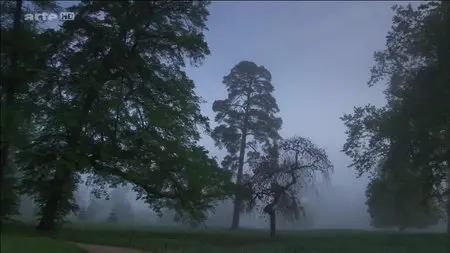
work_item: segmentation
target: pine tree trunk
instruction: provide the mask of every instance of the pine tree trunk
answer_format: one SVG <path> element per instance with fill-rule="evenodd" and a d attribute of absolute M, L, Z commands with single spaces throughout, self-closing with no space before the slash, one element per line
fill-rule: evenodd
<path fill-rule="evenodd" d="M 242 203 L 240 196 L 238 192 L 236 192 L 233 204 L 233 213 L 232 220 L 231 229 L 237 229 L 239 228 L 240 218 L 240 211 Z"/>
<path fill-rule="evenodd" d="M 243 174 L 244 158 L 245 160 L 246 143 L 247 135 L 246 130 L 244 125 L 244 128 L 242 132 L 242 136 L 240 146 L 240 151 L 238 163 L 238 167 L 236 183 L 237 185 L 241 185 L 242 184 Z M 235 194 L 233 211 L 233 215 L 232 220 L 231 229 L 239 229 L 240 215 L 242 203 L 242 199 L 241 192 L 237 191 Z"/>

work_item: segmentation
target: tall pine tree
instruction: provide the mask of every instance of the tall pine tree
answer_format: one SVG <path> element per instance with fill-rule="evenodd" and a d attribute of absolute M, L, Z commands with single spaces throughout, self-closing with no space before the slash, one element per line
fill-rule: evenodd
<path fill-rule="evenodd" d="M 228 97 L 223 100 L 216 100 L 213 105 L 213 110 L 216 114 L 215 120 L 219 125 L 213 131 L 212 136 L 215 141 L 217 146 L 221 148 L 225 147 L 228 153 L 221 165 L 237 173 L 236 183 L 238 186 L 242 184 L 244 173 L 244 164 L 260 156 L 258 144 L 269 144 L 271 140 L 275 140 L 279 138 L 278 130 L 281 128 L 282 122 L 281 118 L 275 116 L 279 111 L 277 103 L 272 94 L 274 90 L 271 73 L 262 66 L 259 66 L 253 62 L 247 61 L 242 61 L 234 66 L 229 74 L 223 78 L 223 83 L 226 87 L 228 92 Z M 236 230 L 239 226 L 239 219 L 242 206 L 242 199 L 240 186 L 235 193 L 233 216 L 231 228 Z M 245 159 L 248 150 L 247 156 L 249 159 Z"/>

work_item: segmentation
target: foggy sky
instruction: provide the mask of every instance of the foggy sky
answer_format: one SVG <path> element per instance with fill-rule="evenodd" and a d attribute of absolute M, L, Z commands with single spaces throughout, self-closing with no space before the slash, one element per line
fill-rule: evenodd
<path fill-rule="evenodd" d="M 338 118 L 345 113 L 351 113 L 354 106 L 368 104 L 383 105 L 385 101 L 382 91 L 385 87 L 381 84 L 370 89 L 366 84 L 369 79 L 369 70 L 373 63 L 373 51 L 384 49 L 385 37 L 391 25 L 392 12 L 391 7 L 394 2 L 310 2 L 296 1 L 286 2 L 275 1 L 271 2 L 212 2 L 206 38 L 212 53 L 201 68 L 189 69 L 188 74 L 197 84 L 197 92 L 208 102 L 202 105 L 202 112 L 211 119 L 212 126 L 217 125 L 213 122 L 214 116 L 211 108 L 213 100 L 226 98 L 226 90 L 221 80 L 240 60 L 250 60 L 265 67 L 271 72 L 275 89 L 274 95 L 278 102 L 283 123 L 281 135 L 287 137 L 298 135 L 309 137 L 319 146 L 325 148 L 335 168 L 331 182 L 332 191 L 324 191 L 320 193 L 321 204 L 317 215 L 321 216 L 319 222 L 324 226 L 337 226 L 346 224 L 348 219 L 365 216 L 365 190 L 367 178 L 356 179 L 353 169 L 346 168 L 350 161 L 341 151 L 346 138 L 344 123 Z M 205 135 L 201 143 L 214 154 L 222 158 L 225 153 L 215 148 L 213 140 Z M 344 205 L 346 209 L 335 208 Z M 363 223 L 368 224 L 367 218 Z M 333 212 L 329 212 L 331 206 Z"/>
<path fill-rule="evenodd" d="M 211 49 L 211 55 L 200 68 L 188 68 L 188 74 L 197 84 L 197 93 L 207 101 L 202 107 L 202 112 L 211 119 L 212 126 L 216 125 L 213 121 L 212 103 L 217 99 L 223 99 L 226 95 L 226 89 L 221 80 L 240 60 L 250 60 L 265 67 L 271 72 L 275 89 L 274 95 L 279 105 L 283 122 L 281 133 L 283 137 L 298 135 L 310 137 L 316 144 L 326 149 L 336 169 L 333 178 L 333 185 L 342 185 L 347 187 L 355 181 L 353 171 L 346 168 L 350 161 L 340 150 L 346 138 L 345 127 L 339 117 L 352 111 L 353 106 L 368 104 L 382 105 L 385 101 L 382 91 L 383 85 L 369 88 L 366 84 L 369 79 L 369 70 L 373 63 L 373 52 L 384 48 L 385 37 L 391 24 L 392 11 L 390 7 L 394 2 L 282 2 L 278 1 L 268 2 L 212 2 L 206 39 Z M 217 150 L 209 137 L 205 136 L 202 142 L 213 154 L 222 157 L 225 152 Z"/>
<path fill-rule="evenodd" d="M 226 89 L 221 80 L 240 60 L 250 60 L 265 67 L 271 72 L 275 89 L 274 95 L 278 102 L 283 123 L 281 134 L 284 137 L 299 135 L 311 138 L 314 143 L 326 149 L 335 168 L 329 190 L 323 190 L 316 201 L 317 209 L 315 215 L 316 227 L 368 227 L 369 220 L 366 212 L 365 199 L 366 178 L 357 179 L 353 169 L 347 168 L 351 160 L 340 151 L 346 139 L 344 123 L 338 118 L 344 114 L 352 112 L 353 107 L 366 104 L 383 105 L 385 101 L 382 91 L 385 87 L 382 83 L 370 89 L 366 84 L 370 76 L 369 70 L 373 63 L 373 51 L 384 49 L 385 38 L 392 23 L 393 12 L 390 7 L 396 2 L 381 1 L 377 2 L 305 2 L 301 1 L 243 2 L 215 2 L 211 5 L 206 38 L 211 50 L 211 55 L 200 68 L 190 68 L 187 73 L 197 84 L 197 93 L 207 101 L 202 107 L 202 112 L 211 119 L 211 125 L 215 127 L 214 116 L 211 107 L 215 99 L 225 99 Z M 225 152 L 217 149 L 210 137 L 205 136 L 201 142 L 214 156 L 223 157 Z"/>
<path fill-rule="evenodd" d="M 246 2 L 232 1 L 230 2 L 213 2 L 210 9 L 206 38 L 212 53 L 200 68 L 187 68 L 188 75 L 195 81 L 197 94 L 207 101 L 201 108 L 204 115 L 210 118 L 212 127 L 216 126 L 211 106 L 214 100 L 226 98 L 226 90 L 222 82 L 223 76 L 227 75 L 233 66 L 243 60 L 249 60 L 264 66 L 271 72 L 275 89 L 274 95 L 278 102 L 283 123 L 281 135 L 287 137 L 298 135 L 311 138 L 313 142 L 327 151 L 330 159 L 335 167 L 331 183 L 332 191 L 321 192 L 320 217 L 320 226 L 338 226 L 349 225 L 348 220 L 367 216 L 364 195 L 367 179 L 356 179 L 353 169 L 346 168 L 350 161 L 341 151 L 346 138 L 345 127 L 339 118 L 345 113 L 351 113 L 354 106 L 368 104 L 383 105 L 385 101 L 382 91 L 385 87 L 381 84 L 370 89 L 366 84 L 369 79 L 369 70 L 373 63 L 373 51 L 384 49 L 385 37 L 391 25 L 393 12 L 390 7 L 396 2 L 381 1 L 377 2 L 308 2 L 298 1 Z M 204 136 L 201 142 L 213 155 L 223 158 L 225 152 L 217 149 L 210 137 Z M 363 223 L 368 225 L 368 218 L 361 218 Z M 62 6 L 67 6 L 69 2 L 62 2 Z"/>

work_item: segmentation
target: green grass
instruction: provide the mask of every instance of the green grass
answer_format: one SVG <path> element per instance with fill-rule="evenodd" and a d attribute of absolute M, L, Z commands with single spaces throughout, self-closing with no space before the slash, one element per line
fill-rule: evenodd
<path fill-rule="evenodd" d="M 369 232 L 354 230 L 317 230 L 301 232 L 280 232 L 276 238 L 270 238 L 266 230 L 244 230 L 236 231 L 213 229 L 183 229 L 146 227 L 140 226 L 136 227 L 116 226 L 104 223 L 100 224 L 88 224 L 76 223 L 69 226 L 50 236 L 59 240 L 128 247 L 146 250 L 154 252 L 164 252 L 168 249 L 186 253 L 268 253 L 380 253 L 450 253 L 450 239 L 447 234 L 431 233 L 412 234 L 408 233 L 384 232 Z M 31 226 L 15 224 L 8 224 L 2 228 L 3 232 L 9 235 L 34 235 L 35 233 Z M 42 252 L 25 250 L 20 252 L 33 253 Z M 65 249 L 64 253 L 71 252 Z"/>
<path fill-rule="evenodd" d="M 13 235 L 6 235 L 2 233 L 1 238 L 1 252 L 4 253 L 86 253 L 86 251 L 77 247 L 72 244 L 48 238 L 42 237 L 33 237 Z"/>

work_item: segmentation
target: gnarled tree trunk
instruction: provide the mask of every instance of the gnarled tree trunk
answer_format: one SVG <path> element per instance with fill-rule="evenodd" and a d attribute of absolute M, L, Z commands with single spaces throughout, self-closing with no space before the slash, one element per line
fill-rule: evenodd
<path fill-rule="evenodd" d="M 275 236 L 276 232 L 276 213 L 274 212 L 273 211 L 270 215 L 269 213 L 270 217 L 270 236 Z"/>
<path fill-rule="evenodd" d="M 266 205 L 266 206 L 263 211 L 269 215 L 270 234 L 271 237 L 276 235 L 276 213 L 274 208 L 278 200 L 278 198 L 275 198 L 270 204 Z"/>

